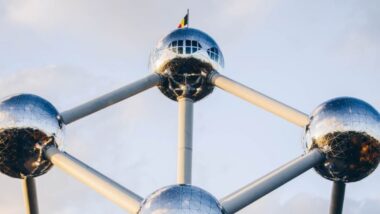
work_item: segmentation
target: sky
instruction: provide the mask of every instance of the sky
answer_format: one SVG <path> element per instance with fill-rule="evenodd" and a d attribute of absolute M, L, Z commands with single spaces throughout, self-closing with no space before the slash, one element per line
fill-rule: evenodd
<path fill-rule="evenodd" d="M 184 1 L 74 0 L 0 0 L 0 97 L 21 93 L 34 93 L 48 100 L 61 112 L 100 95 L 144 77 L 151 72 L 148 68 L 149 54 L 159 40 L 174 29 L 189 8 L 190 12 L 190 26 L 205 31 L 214 38 L 219 45 L 225 57 L 225 68 L 220 73 L 249 86 L 263 93 L 309 114 L 320 104 L 332 98 L 343 96 L 352 96 L 366 101 L 380 110 L 379 84 L 380 76 L 380 2 L 376 0 L 323 0 L 319 1 L 299 0 Z M 64 150 L 143 197 L 164 186 L 176 183 L 177 103 L 163 96 L 156 87 L 145 92 L 76 122 L 66 127 Z M 212 94 L 194 105 L 194 119 L 193 184 L 206 190 L 216 197 L 221 198 L 291 160 L 303 154 L 303 129 L 216 88 Z M 121 209 L 57 168 L 53 169 L 37 179 L 40 213 L 66 214 L 87 213 L 124 213 Z M 310 170 L 249 206 L 238 213 L 327 213 L 332 183 L 318 175 L 314 170 Z M 344 211 L 348 214 L 368 213 L 373 214 L 380 212 L 380 169 L 359 182 L 347 184 Z M 15 214 L 24 212 L 20 181 L 0 174 L 0 213 Z"/>

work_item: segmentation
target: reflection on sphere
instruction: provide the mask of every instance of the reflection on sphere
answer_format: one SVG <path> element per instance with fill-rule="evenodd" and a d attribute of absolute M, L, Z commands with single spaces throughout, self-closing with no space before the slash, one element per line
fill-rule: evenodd
<path fill-rule="evenodd" d="M 157 46 L 152 53 L 150 59 L 150 69 L 155 72 L 161 75 L 162 81 L 159 87 L 163 94 L 172 100 L 176 100 L 180 97 L 185 97 L 190 98 L 195 101 L 200 100 L 212 92 L 214 87 L 208 81 L 209 74 L 213 71 L 221 71 L 224 66 L 224 60 L 222 52 L 216 42 L 207 34 L 199 30 L 191 28 L 182 28 L 175 30 L 159 41 Z"/>
<path fill-rule="evenodd" d="M 5 174 L 15 178 L 32 177 L 41 175 L 48 171 L 52 165 L 43 155 L 42 149 L 48 145 L 60 146 L 62 143 L 64 125 L 59 117 L 58 111 L 47 101 L 40 97 L 28 94 L 21 94 L 4 99 L 0 104 L 0 171 Z"/>
<path fill-rule="evenodd" d="M 335 181 L 352 182 L 360 180 L 372 173 L 376 168 L 380 160 L 380 117 L 378 112 L 368 104 L 358 99 L 346 97 L 342 97 L 328 101 L 319 106 L 312 114 L 309 124 L 306 129 L 306 144 L 308 150 L 317 148 L 324 152 L 327 160 L 322 164 L 315 167 L 317 172 L 327 179 Z"/>
<path fill-rule="evenodd" d="M 218 201 L 211 195 L 207 192 L 197 187 L 189 185 L 173 185 L 160 189 L 149 196 L 145 199 L 139 212 L 139 214 L 222 214 L 224 213 Z"/>

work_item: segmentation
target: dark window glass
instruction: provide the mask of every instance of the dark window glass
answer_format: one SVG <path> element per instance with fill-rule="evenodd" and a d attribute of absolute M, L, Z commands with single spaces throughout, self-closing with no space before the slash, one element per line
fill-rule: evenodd
<path fill-rule="evenodd" d="M 190 54 L 195 52 L 201 49 L 202 48 L 199 42 L 195 40 L 177 40 L 172 42 L 171 42 L 168 47 L 170 50 L 176 53 L 183 54 L 183 53 Z M 218 53 L 216 48 L 213 47 L 213 48 L 208 49 L 207 52 L 210 56 L 211 58 L 211 53 L 216 54 Z M 215 58 L 214 56 L 212 57 Z"/>
<path fill-rule="evenodd" d="M 171 49 L 173 52 L 181 54 L 183 53 L 183 40 L 176 40 L 178 41 L 174 41 L 170 44 L 172 44 Z"/>
<path fill-rule="evenodd" d="M 218 61 L 219 57 L 219 53 L 217 48 L 213 47 L 207 50 L 208 55 L 209 53 L 210 58 L 216 61 Z"/>

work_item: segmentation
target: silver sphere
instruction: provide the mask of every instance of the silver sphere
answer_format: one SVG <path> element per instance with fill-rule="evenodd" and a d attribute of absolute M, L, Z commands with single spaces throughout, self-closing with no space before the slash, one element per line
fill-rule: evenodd
<path fill-rule="evenodd" d="M 61 146 L 63 138 L 63 133 L 64 125 L 57 111 L 52 104 L 40 97 L 29 94 L 22 94 L 9 97 L 1 101 L 0 106 L 0 171 L 9 176 L 17 178 L 34 177 L 41 175 L 48 171 L 52 166 L 51 162 L 46 159 L 43 154 L 43 148 L 48 145 Z"/>
<path fill-rule="evenodd" d="M 322 104 L 312 113 L 309 124 L 306 128 L 306 132 L 305 137 L 307 149 L 309 151 L 316 148 L 320 149 L 326 156 L 326 161 L 322 164 L 315 167 L 316 171 L 325 178 L 334 181 L 353 182 L 361 180 L 373 172 L 376 168 L 380 160 L 380 115 L 374 108 L 362 100 L 347 97 L 343 97 L 330 100 Z"/>
<path fill-rule="evenodd" d="M 181 28 L 174 31 L 162 39 L 152 53 L 150 59 L 150 69 L 155 72 L 161 75 L 163 80 L 159 87 L 163 94 L 171 99 L 176 100 L 180 97 L 185 97 L 193 99 L 195 101 L 199 100 L 211 93 L 214 87 L 208 82 L 209 74 L 213 71 L 221 71 L 224 66 L 224 60 L 222 52 L 215 41 L 207 34 L 199 30 L 191 28 Z"/>
<path fill-rule="evenodd" d="M 221 214 L 225 213 L 217 200 L 212 195 L 205 191 L 197 187 L 189 185 L 173 185 L 160 189 L 153 193 L 144 200 L 140 209 L 139 214 Z"/>

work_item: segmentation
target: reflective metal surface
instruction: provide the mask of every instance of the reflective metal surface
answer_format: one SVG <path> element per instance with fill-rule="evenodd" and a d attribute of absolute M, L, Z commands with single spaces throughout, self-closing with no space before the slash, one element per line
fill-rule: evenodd
<path fill-rule="evenodd" d="M 64 124 L 62 122 L 56 109 L 47 101 L 38 96 L 27 94 L 20 94 L 2 100 L 0 104 L 0 171 L 3 173 L 15 178 L 32 177 L 38 176 L 45 173 L 52 165 L 43 155 L 42 148 L 47 145 L 54 145 L 58 146 L 62 145 Z"/>
<path fill-rule="evenodd" d="M 327 179 L 335 181 L 352 182 L 363 179 L 375 170 L 380 160 L 380 118 L 379 114 L 375 109 L 365 102 L 358 99 L 345 97 L 330 100 L 322 104 L 312 113 L 309 124 L 306 128 L 305 140 L 307 149 L 309 150 L 317 148 L 326 154 L 326 159 L 325 163 L 315 167 L 317 172 Z"/>
<path fill-rule="evenodd" d="M 199 100 L 211 93 L 213 89 L 212 85 L 208 83 L 207 78 L 211 71 L 221 71 L 224 66 L 224 60 L 223 55 L 215 41 L 205 33 L 199 30 L 191 28 L 182 28 L 174 31 L 162 39 L 152 53 L 150 59 L 150 69 L 163 77 L 162 83 L 159 87 L 162 92 L 171 99 L 175 100 L 179 97 L 185 97 L 193 99 L 195 101 Z"/>
<path fill-rule="evenodd" d="M 174 185 L 172 186 L 165 187 L 155 192 L 149 196 L 143 202 L 139 214 L 221 214 L 225 213 L 217 200 L 211 195 L 207 192 L 197 187 L 189 185 Z"/>

